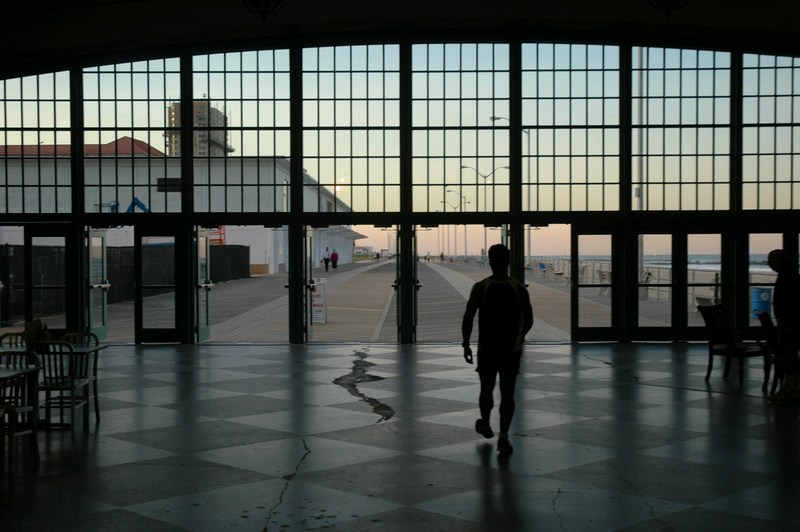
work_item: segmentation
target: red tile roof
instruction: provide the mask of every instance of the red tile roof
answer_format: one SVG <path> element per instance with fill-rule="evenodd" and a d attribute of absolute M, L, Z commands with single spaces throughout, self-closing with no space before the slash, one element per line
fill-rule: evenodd
<path fill-rule="evenodd" d="M 165 157 L 164 153 L 140 140 L 125 136 L 105 144 L 86 144 L 84 154 L 88 157 L 117 156 L 138 156 Z M 71 153 L 71 146 L 67 144 L 51 145 L 18 145 L 0 146 L 0 156 L 45 157 L 69 157 Z"/>

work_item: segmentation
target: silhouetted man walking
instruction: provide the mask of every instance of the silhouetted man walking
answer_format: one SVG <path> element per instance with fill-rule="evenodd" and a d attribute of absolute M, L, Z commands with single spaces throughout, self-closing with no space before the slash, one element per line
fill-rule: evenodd
<path fill-rule="evenodd" d="M 800 400 L 800 359 L 798 359 L 798 348 L 800 348 L 800 276 L 794 263 L 784 249 L 774 249 L 768 255 L 768 265 L 778 274 L 774 285 L 773 302 L 773 311 L 777 322 L 778 332 L 778 347 L 783 367 L 783 381 L 781 390 L 769 398 L 777 402 Z"/>
<path fill-rule="evenodd" d="M 533 325 L 533 313 L 529 295 L 525 286 L 507 274 L 510 258 L 509 249 L 500 243 L 490 247 L 488 254 L 492 275 L 475 284 L 471 291 L 462 323 L 462 335 L 465 360 L 472 365 L 473 359 L 469 341 L 472 332 L 474 316 L 478 312 L 478 336 L 477 371 L 480 377 L 481 389 L 479 399 L 480 418 L 475 422 L 475 430 L 486 438 L 491 438 L 494 434 L 490 425 L 490 415 L 494 404 L 493 393 L 498 374 L 500 378 L 500 430 L 497 447 L 499 452 L 510 453 L 513 449 L 508 437 L 508 432 L 515 408 L 514 396 L 516 379 L 519 372 L 524 337 Z"/>

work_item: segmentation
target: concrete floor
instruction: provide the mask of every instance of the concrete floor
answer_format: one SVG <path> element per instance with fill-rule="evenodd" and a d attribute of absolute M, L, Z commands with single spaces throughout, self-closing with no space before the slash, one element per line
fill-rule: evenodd
<path fill-rule="evenodd" d="M 705 383 L 706 350 L 703 345 L 679 344 L 527 345 L 517 391 L 517 410 L 511 429 L 513 455 L 497 455 L 495 438 L 487 440 L 473 431 L 477 410 L 478 381 L 472 367 L 465 365 L 458 346 L 435 344 L 409 346 L 363 343 L 343 345 L 289 345 L 111 346 L 102 351 L 100 393 L 102 420 L 87 433 L 43 431 L 40 436 L 41 462 L 36 469 L 23 445 L 13 478 L 3 479 L 0 501 L 0 530 L 177 530 L 216 531 L 341 530 L 346 531 L 713 530 L 798 530 L 800 521 L 800 407 L 770 404 L 761 393 L 761 369 L 751 361 L 742 391 L 734 368 L 726 381 L 719 366 Z"/>

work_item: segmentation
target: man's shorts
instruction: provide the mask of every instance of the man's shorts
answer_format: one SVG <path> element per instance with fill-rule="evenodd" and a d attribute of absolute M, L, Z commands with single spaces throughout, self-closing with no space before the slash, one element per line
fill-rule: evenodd
<path fill-rule="evenodd" d="M 479 349 L 478 348 L 477 363 L 476 372 L 510 372 L 518 375 L 521 361 L 522 349 L 511 353 L 503 353 L 499 354 Z"/>

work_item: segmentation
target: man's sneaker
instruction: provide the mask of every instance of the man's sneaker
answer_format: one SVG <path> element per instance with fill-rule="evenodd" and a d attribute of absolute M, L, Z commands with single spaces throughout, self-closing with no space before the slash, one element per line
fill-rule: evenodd
<path fill-rule="evenodd" d="M 481 418 L 476 420 L 475 427 L 476 432 L 477 432 L 486 438 L 493 438 L 494 434 L 489 424 L 489 422 Z"/>
<path fill-rule="evenodd" d="M 497 449 L 499 453 L 513 453 L 513 447 L 510 442 L 507 438 L 502 438 L 502 437 L 498 439 Z"/>

